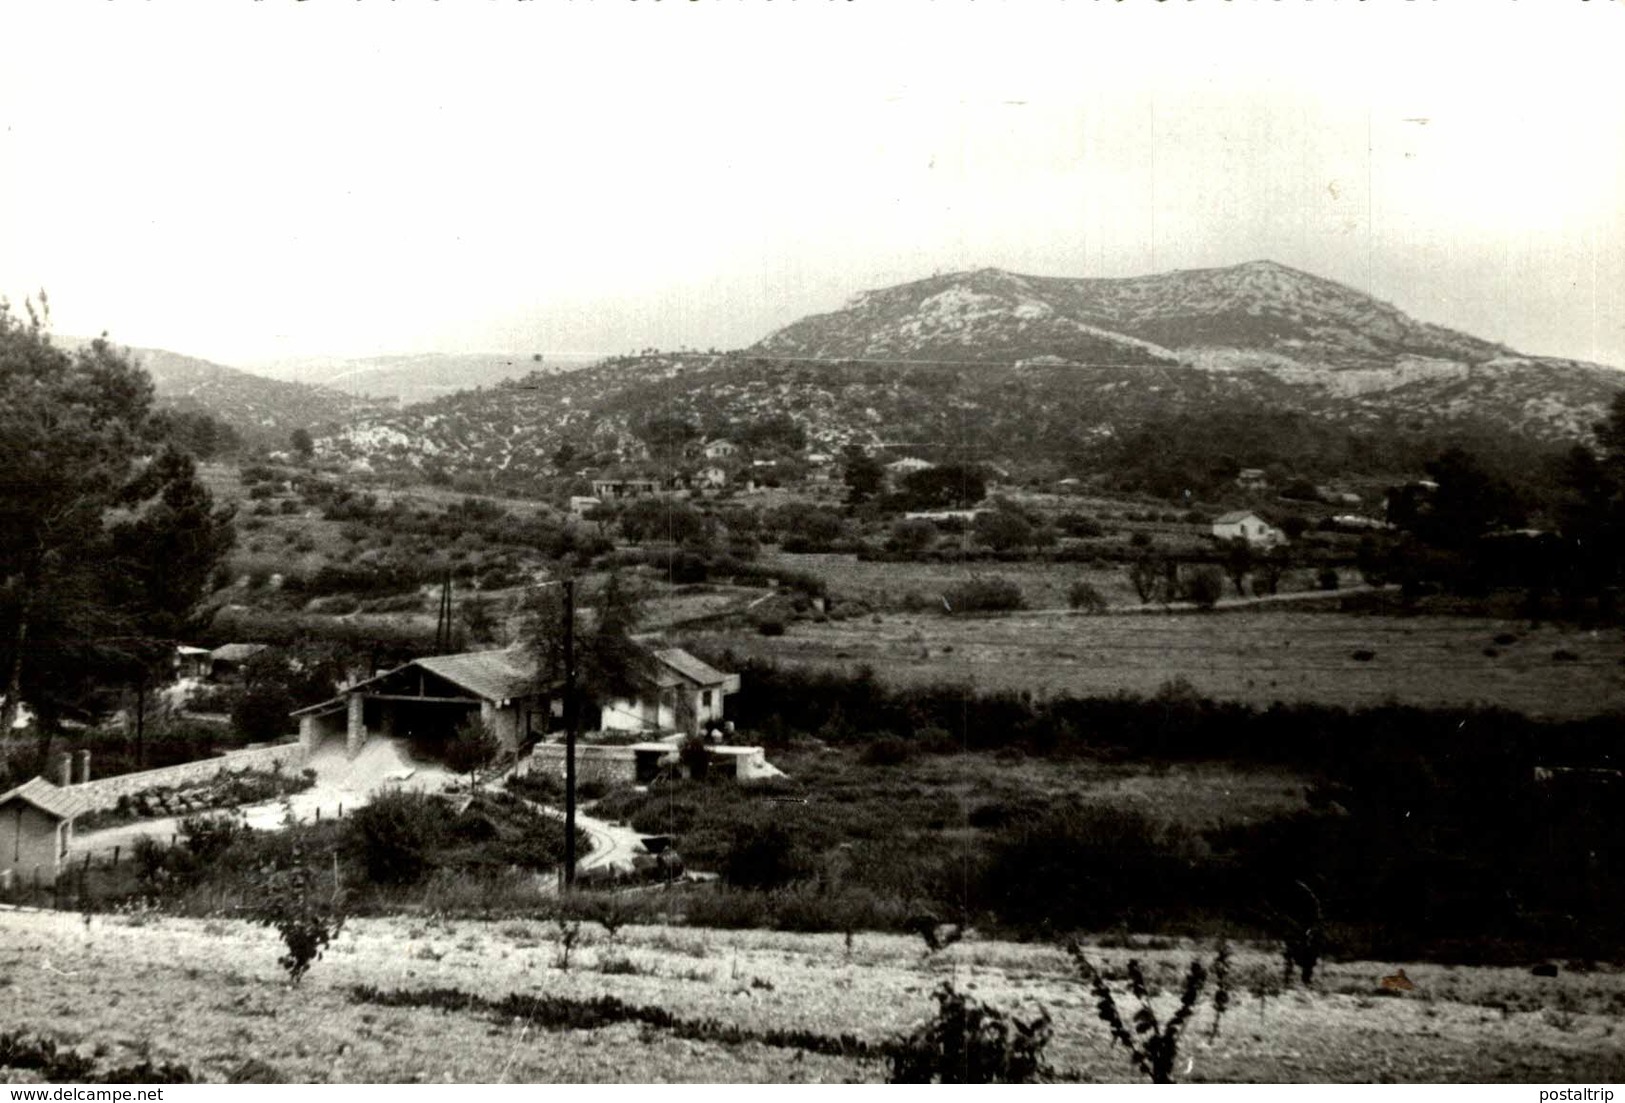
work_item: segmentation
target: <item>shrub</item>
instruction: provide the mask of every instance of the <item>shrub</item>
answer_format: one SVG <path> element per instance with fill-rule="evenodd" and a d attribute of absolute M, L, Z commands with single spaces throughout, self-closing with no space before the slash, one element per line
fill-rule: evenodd
<path fill-rule="evenodd" d="M 786 628 L 785 622 L 781 619 L 774 617 L 765 617 L 757 622 L 757 630 L 762 636 L 775 637 L 784 635 Z"/>
<path fill-rule="evenodd" d="M 249 829 L 240 819 L 229 815 L 200 814 L 186 817 L 179 822 L 179 833 L 188 851 L 200 865 L 209 866 L 236 842 Z"/>
<path fill-rule="evenodd" d="M 444 838 L 448 816 L 445 801 L 420 793 L 404 791 L 382 793 L 358 809 L 347 821 L 352 839 L 371 881 L 384 884 L 404 884 L 419 880 L 428 867 L 428 851 Z"/>
<path fill-rule="evenodd" d="M 1068 589 L 1068 603 L 1072 609 L 1088 614 L 1098 614 L 1107 610 L 1108 604 L 1104 596 L 1097 587 L 1087 582 L 1077 581 Z"/>
<path fill-rule="evenodd" d="M 1340 583 L 1338 571 L 1333 567 L 1328 566 L 1320 569 L 1317 575 L 1317 583 L 1320 589 L 1329 591 L 1338 589 Z"/>
<path fill-rule="evenodd" d="M 285 868 L 270 867 L 261 874 L 257 901 L 252 914 L 254 923 L 275 928 L 282 936 L 287 952 L 278 959 L 294 984 L 298 985 L 311 964 L 320 958 L 325 948 L 341 931 L 344 923 L 343 894 L 336 880 L 330 893 L 325 899 L 317 884 L 317 872 L 303 861 L 299 847 L 295 843 L 291 863 Z"/>
<path fill-rule="evenodd" d="M 1007 611 L 1025 608 L 1025 602 L 1021 589 L 1015 582 L 1000 576 L 972 578 L 945 591 L 943 597 L 950 613 Z"/>
<path fill-rule="evenodd" d="M 732 886 L 748 888 L 773 888 L 788 884 L 802 874 L 804 863 L 789 830 L 777 822 L 748 822 L 735 825 L 731 844 L 724 860 L 724 879 Z"/>
<path fill-rule="evenodd" d="M 1067 916 L 1072 923 L 1091 928 L 1108 927 L 1123 920 L 1130 911 L 1186 908 L 1192 898 L 1201 898 L 1198 862 L 1207 854 L 1201 839 L 1179 824 L 1135 809 L 1103 805 L 1055 808 L 1037 817 L 1014 823 L 992 840 L 986 867 L 981 876 L 982 898 L 1000 919 L 1018 926 L 1040 924 L 1052 916 Z M 1046 886 L 1041 898 L 1030 890 L 1033 885 Z"/>
<path fill-rule="evenodd" d="M 1195 569 L 1186 581 L 1183 588 L 1185 598 L 1202 609 L 1211 609 L 1223 594 L 1224 588 L 1224 578 L 1216 567 L 1204 565 Z"/>
<path fill-rule="evenodd" d="M 871 766 L 895 766 L 905 764 L 913 755 L 914 748 L 911 742 L 893 735 L 884 735 L 865 745 L 860 755 L 860 763 Z"/>
<path fill-rule="evenodd" d="M 471 776 L 490 765 L 500 751 L 500 743 L 490 727 L 475 713 L 457 727 L 452 739 L 445 745 L 444 756 L 445 764 L 452 772 Z"/>
<path fill-rule="evenodd" d="M 1159 1020 L 1152 1003 L 1150 989 L 1139 961 L 1131 958 L 1127 966 L 1130 989 L 1140 1006 L 1131 1018 L 1132 1028 L 1124 1021 L 1113 994 L 1103 975 L 1088 959 L 1076 942 L 1072 940 L 1066 947 L 1082 977 L 1089 985 L 1097 1001 L 1096 1014 L 1109 1028 L 1113 1041 L 1127 1050 L 1134 1065 L 1155 1084 L 1172 1084 L 1180 1037 L 1194 1015 L 1200 998 L 1209 978 L 1209 971 L 1199 959 L 1192 960 L 1182 986 L 1178 1008 L 1166 1022 Z M 1221 947 L 1213 971 L 1219 981 L 1214 1001 L 1216 1015 L 1221 1017 L 1228 1002 L 1228 947 Z"/>
<path fill-rule="evenodd" d="M 1052 1036 L 1051 1019 L 1044 1010 L 1033 1020 L 1020 1020 L 957 991 L 952 982 L 944 982 L 933 994 L 938 1006 L 934 1017 L 894 1044 L 888 1057 L 888 1083 L 939 1083 L 950 1084 L 1031 1083 L 1045 1080 L 1051 1072 L 1043 1054 Z"/>

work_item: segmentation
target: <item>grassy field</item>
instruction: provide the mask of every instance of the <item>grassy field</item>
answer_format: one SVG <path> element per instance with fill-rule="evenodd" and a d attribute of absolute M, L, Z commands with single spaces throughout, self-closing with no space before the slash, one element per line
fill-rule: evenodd
<path fill-rule="evenodd" d="M 432 917 L 353 920 L 298 989 L 291 988 L 274 961 L 282 949 L 275 933 L 239 921 L 12 912 L 0 924 L 0 963 L 9 1005 L 8 1027 L 46 1034 L 112 1067 L 146 1058 L 182 1062 L 200 1079 L 304 1082 L 876 1081 L 885 1078 L 883 1063 L 757 1040 L 774 1029 L 885 1042 L 929 1015 L 932 991 L 945 979 L 1000 1009 L 1028 1014 L 1047 1008 L 1055 1023 L 1047 1055 L 1059 1078 L 1129 1082 L 1137 1076 L 1095 1016 L 1093 997 L 1055 947 L 983 941 L 975 936 L 929 958 L 918 939 L 859 934 L 849 948 L 840 936 L 648 926 L 624 928 L 612 944 L 596 926 L 561 969 L 556 930 L 539 922 L 438 921 Z M 1532 978 L 1525 970 L 1406 965 L 1417 989 L 1394 998 L 1379 997 L 1379 978 L 1405 963 L 1354 961 L 1325 964 L 1313 990 L 1277 991 L 1278 963 L 1264 948 L 1241 949 L 1234 963 L 1234 1004 L 1212 1037 L 1213 1011 L 1204 1003 L 1179 1051 L 1178 1080 L 1235 1082 L 1585 1082 L 1617 1080 L 1625 1070 L 1625 976 L 1613 968 Z M 724 1044 L 632 1022 L 564 1031 L 487 1013 L 358 1003 L 352 989 L 364 983 L 388 990 L 445 987 L 494 999 L 516 993 L 583 1000 L 604 996 L 741 1029 L 745 1040 Z M 1131 955 L 1145 961 L 1159 988 L 1176 985 L 1191 948 L 1089 949 L 1122 994 L 1122 968 Z"/>
<path fill-rule="evenodd" d="M 873 605 L 895 608 L 911 594 L 923 604 L 935 608 L 943 591 L 978 576 L 1003 576 L 1020 586 L 1028 608 L 1035 609 L 1066 609 L 1069 590 L 1077 581 L 1094 586 L 1110 605 L 1139 606 L 1139 601 L 1123 565 L 1029 562 L 869 562 L 847 554 L 799 554 L 768 552 L 761 557 L 762 564 L 780 563 L 791 569 L 820 576 L 833 594 L 863 600 Z M 1317 589 L 1314 571 L 1300 568 L 1284 573 L 1279 589 L 1284 593 Z M 1359 582 L 1358 572 L 1345 569 L 1341 573 L 1344 586 Z M 1235 597 L 1234 589 L 1226 581 L 1225 597 Z"/>
<path fill-rule="evenodd" d="M 828 623 L 796 622 L 779 638 L 737 633 L 698 639 L 780 662 L 848 668 L 870 665 L 882 679 L 900 684 L 957 683 L 969 687 L 1083 695 L 1155 692 L 1170 679 L 1185 678 L 1202 695 L 1263 705 L 1279 701 L 1312 701 L 1349 706 L 1396 702 L 1428 706 L 1488 704 L 1547 718 L 1574 718 L 1625 707 L 1625 636 L 1618 629 L 1592 630 L 1482 618 L 1358 616 L 1274 611 L 1206 614 L 1074 616 L 1031 613 L 982 618 L 955 618 L 932 613 L 898 614 Z"/>

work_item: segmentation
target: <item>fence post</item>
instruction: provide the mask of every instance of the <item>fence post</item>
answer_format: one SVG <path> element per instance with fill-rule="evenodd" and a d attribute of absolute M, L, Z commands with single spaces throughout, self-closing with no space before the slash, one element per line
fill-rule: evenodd
<path fill-rule="evenodd" d="M 318 823 L 321 821 L 321 810 L 319 806 L 315 809 L 315 822 Z"/>
<path fill-rule="evenodd" d="M 119 861 L 121 846 L 116 844 L 113 848 L 110 869 L 116 869 Z"/>

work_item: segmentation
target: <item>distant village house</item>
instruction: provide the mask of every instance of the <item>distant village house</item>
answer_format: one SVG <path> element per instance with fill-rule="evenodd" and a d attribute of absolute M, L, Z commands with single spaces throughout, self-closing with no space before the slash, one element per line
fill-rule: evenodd
<path fill-rule="evenodd" d="M 1284 532 L 1253 511 L 1232 511 L 1219 516 L 1212 524 L 1212 535 L 1221 540 L 1243 540 L 1254 546 L 1271 547 L 1285 544 L 1288 540 Z"/>
<path fill-rule="evenodd" d="M 230 681 L 240 676 L 244 665 L 253 657 L 267 649 L 267 645 L 254 643 L 230 643 L 216 648 L 209 653 L 208 666 L 208 678 L 217 681 Z"/>
<path fill-rule="evenodd" d="M 659 488 L 658 482 L 654 479 L 638 478 L 624 478 L 620 479 L 596 479 L 592 481 L 593 496 L 601 501 L 613 499 L 633 498 L 656 493 Z"/>

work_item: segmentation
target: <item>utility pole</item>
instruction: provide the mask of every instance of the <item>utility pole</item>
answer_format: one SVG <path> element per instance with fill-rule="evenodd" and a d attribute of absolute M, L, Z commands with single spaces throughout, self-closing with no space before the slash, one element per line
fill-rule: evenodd
<path fill-rule="evenodd" d="M 574 647 L 574 579 L 562 580 L 563 593 L 565 693 L 564 704 L 566 731 L 565 826 L 564 855 L 564 884 L 567 889 L 573 887 L 576 875 L 576 749 L 578 721 L 576 695 L 576 677 Z"/>

